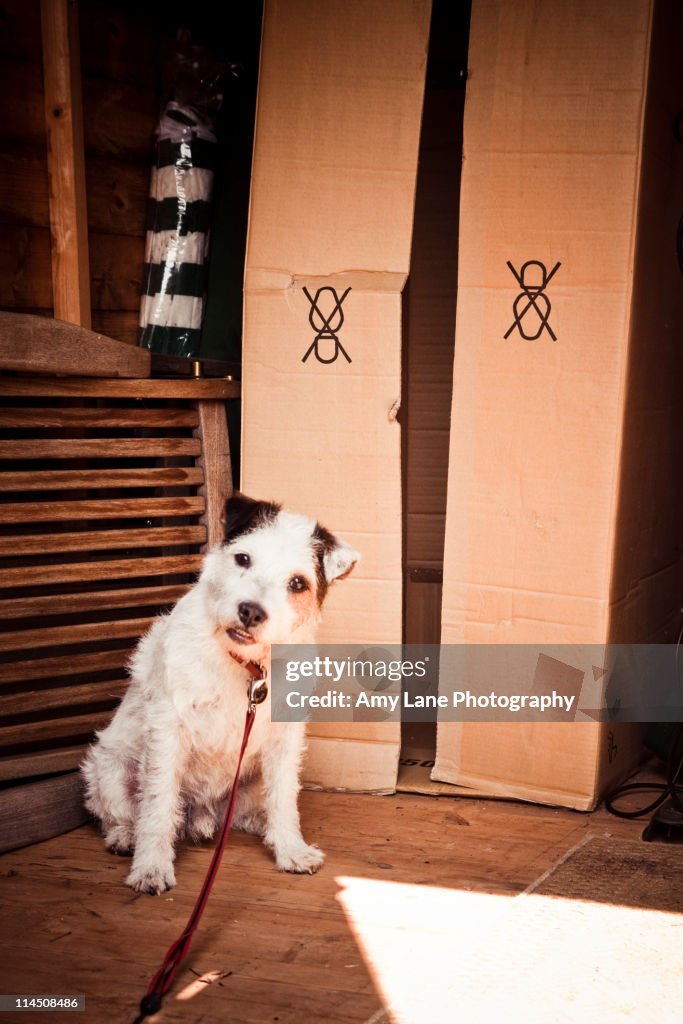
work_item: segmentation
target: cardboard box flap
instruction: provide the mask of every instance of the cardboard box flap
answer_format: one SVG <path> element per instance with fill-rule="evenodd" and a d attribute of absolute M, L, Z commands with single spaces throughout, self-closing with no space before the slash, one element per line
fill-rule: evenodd
<path fill-rule="evenodd" d="M 318 276 L 311 274 L 293 274 L 286 271 L 256 267 L 247 267 L 245 274 L 245 289 L 251 292 L 279 291 L 308 289 L 314 291 L 332 284 L 343 292 L 346 288 L 374 292 L 387 292 L 400 293 L 405 285 L 406 277 L 405 272 L 356 270 L 341 270 L 328 276 Z"/>
<path fill-rule="evenodd" d="M 292 274 L 322 277 L 349 271 L 386 271 L 404 280 L 409 266 L 416 165 L 429 28 L 429 1 L 333 0 L 321 6 L 306 0 L 268 0 L 265 6 L 253 170 L 247 264 L 247 283 L 255 270 L 281 270 Z"/>

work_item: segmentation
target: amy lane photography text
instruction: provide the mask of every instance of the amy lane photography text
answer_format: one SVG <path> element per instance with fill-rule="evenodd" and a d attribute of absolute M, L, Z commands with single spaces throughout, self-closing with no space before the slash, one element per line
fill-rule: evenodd
<path fill-rule="evenodd" d="M 406 709 L 451 708 L 474 709 L 501 709 L 514 713 L 524 710 L 554 710 L 571 711 L 576 698 L 555 691 L 545 694 L 498 694 L 492 691 L 487 694 L 477 694 L 470 691 L 455 691 L 451 694 L 413 694 L 406 692 L 393 694 L 362 692 L 353 695 L 339 690 L 329 690 L 321 694 L 309 694 L 293 691 L 287 692 L 286 701 L 289 708 L 299 709 L 308 708 L 337 708 L 342 709 L 375 708 L 395 712 L 400 706 Z"/>

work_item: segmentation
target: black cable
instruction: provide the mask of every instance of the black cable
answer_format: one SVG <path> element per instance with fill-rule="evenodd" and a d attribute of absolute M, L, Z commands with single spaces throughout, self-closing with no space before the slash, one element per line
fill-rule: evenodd
<path fill-rule="evenodd" d="M 669 799 L 675 808 L 683 815 L 683 784 L 678 783 L 683 769 L 683 725 L 679 723 L 667 758 L 666 781 L 662 783 L 649 782 L 621 784 L 606 795 L 605 800 L 606 809 L 619 818 L 634 819 L 653 813 Z M 658 795 L 653 801 L 645 806 L 633 811 L 621 810 L 613 804 L 627 794 L 637 792 L 657 793 Z"/>
<path fill-rule="evenodd" d="M 666 768 L 666 781 L 662 783 L 628 783 L 619 785 L 605 796 L 605 806 L 608 811 L 619 818 L 634 819 L 656 812 L 668 799 L 679 813 L 683 814 L 683 784 L 679 784 L 679 779 L 683 770 L 683 723 L 678 723 L 667 757 Z M 657 797 L 646 806 L 634 811 L 619 810 L 613 803 L 625 795 L 636 791 L 643 792 L 658 793 Z M 683 633 L 683 627 L 678 636 L 675 652 L 675 666 L 676 678 L 681 681 L 679 657 Z"/>

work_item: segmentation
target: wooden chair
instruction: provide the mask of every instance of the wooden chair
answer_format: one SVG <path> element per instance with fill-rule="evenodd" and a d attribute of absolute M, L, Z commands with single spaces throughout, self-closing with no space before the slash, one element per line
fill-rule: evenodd
<path fill-rule="evenodd" d="M 224 401 L 238 397 L 239 385 L 227 379 L 158 379 L 117 376 L 51 376 L 3 372 L 13 361 L 7 342 L 8 321 L 39 320 L 0 315 L 0 717 L 0 851 L 73 828 L 84 820 L 77 767 L 93 732 L 106 724 L 126 686 L 126 665 L 134 645 L 160 611 L 171 606 L 193 582 L 206 548 L 222 538 L 221 513 L 232 486 Z M 68 324 L 64 336 L 79 332 L 78 350 L 84 370 L 97 365 L 97 338 Z M 115 369 L 140 373 L 139 350 L 104 339 L 120 349 Z M 45 346 L 35 345 L 31 368 L 57 368 L 53 336 Z M 74 351 L 67 343 L 64 361 L 73 373 Z M 47 337 L 55 332 L 55 321 L 43 321 Z"/>

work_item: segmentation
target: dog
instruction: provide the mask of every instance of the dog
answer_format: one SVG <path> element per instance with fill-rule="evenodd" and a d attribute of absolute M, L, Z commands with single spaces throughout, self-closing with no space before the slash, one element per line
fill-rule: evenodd
<path fill-rule="evenodd" d="M 199 841 L 213 837 L 220 823 L 235 776 L 247 706 L 248 662 L 267 667 L 271 643 L 313 643 L 323 601 L 330 584 L 349 575 L 360 556 L 312 519 L 282 509 L 279 505 L 234 494 L 225 505 L 225 541 L 206 555 L 198 580 L 167 615 L 159 617 L 138 644 L 130 665 L 130 684 L 110 724 L 98 734 L 83 763 L 87 809 L 100 820 L 106 847 L 113 853 L 134 855 L 127 883 L 138 892 L 159 894 L 173 887 L 175 847 L 181 837 Z M 234 817 L 235 827 L 262 837 L 281 871 L 315 873 L 325 858 L 320 849 L 303 841 L 298 814 L 299 772 L 304 746 L 304 723 L 271 723 L 269 697 L 257 713 L 245 755 Z"/>

